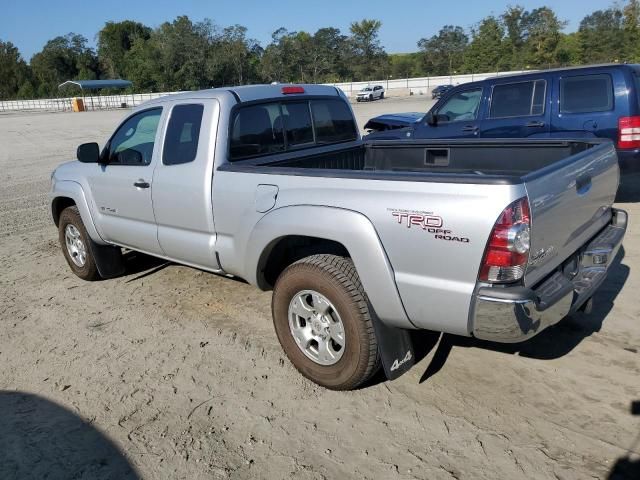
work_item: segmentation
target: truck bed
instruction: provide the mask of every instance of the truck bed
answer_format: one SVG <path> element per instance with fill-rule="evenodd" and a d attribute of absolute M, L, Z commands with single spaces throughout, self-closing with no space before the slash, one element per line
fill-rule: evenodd
<path fill-rule="evenodd" d="M 369 176 L 377 174 L 390 179 L 422 181 L 443 181 L 459 183 L 521 183 L 525 177 L 602 144 L 603 140 L 521 140 L 507 141 L 492 140 L 370 141 L 354 147 L 340 148 L 318 154 L 302 155 L 298 152 L 294 158 L 274 158 L 243 162 L 243 166 L 256 168 L 263 171 L 265 167 L 276 170 L 282 174 L 337 176 Z"/>

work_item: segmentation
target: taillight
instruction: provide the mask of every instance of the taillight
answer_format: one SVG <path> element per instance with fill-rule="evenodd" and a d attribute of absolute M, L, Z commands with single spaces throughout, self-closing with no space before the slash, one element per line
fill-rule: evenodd
<path fill-rule="evenodd" d="M 529 204 L 527 198 L 521 198 L 505 208 L 496 221 L 487 244 L 480 271 L 479 280 L 494 283 L 503 283 L 517 281 L 523 277 L 528 260 L 530 245 L 530 213 Z"/>
<path fill-rule="evenodd" d="M 640 148 L 640 116 L 634 116 L 630 117 L 620 117 L 618 123 L 619 134 L 618 143 L 618 148 L 624 149 L 635 148 Z"/>
<path fill-rule="evenodd" d="M 281 92 L 283 94 L 301 94 L 305 93 L 305 91 L 303 87 L 299 86 L 284 86 L 286 87 L 282 87 Z"/>

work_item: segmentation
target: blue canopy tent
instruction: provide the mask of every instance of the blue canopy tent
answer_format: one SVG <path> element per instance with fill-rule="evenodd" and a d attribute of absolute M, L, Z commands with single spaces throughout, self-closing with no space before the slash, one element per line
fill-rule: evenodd
<path fill-rule="evenodd" d="M 122 79 L 109 79 L 107 80 L 68 80 L 59 85 L 58 89 L 71 85 L 79 87 L 81 90 L 84 104 L 85 94 L 85 90 L 99 90 L 107 88 L 120 89 L 124 89 L 131 86 L 132 82 Z M 127 104 L 121 101 L 119 106 L 122 108 L 126 108 Z M 91 97 L 91 107 L 94 109 L 93 97 Z"/>

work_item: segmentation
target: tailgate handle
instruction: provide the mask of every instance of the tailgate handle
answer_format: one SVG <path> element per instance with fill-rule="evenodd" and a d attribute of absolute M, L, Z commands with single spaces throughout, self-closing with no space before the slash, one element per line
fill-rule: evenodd
<path fill-rule="evenodd" d="M 576 178 L 576 189 L 579 194 L 585 194 L 590 190 L 591 186 L 591 176 L 588 174 L 583 174 Z"/>

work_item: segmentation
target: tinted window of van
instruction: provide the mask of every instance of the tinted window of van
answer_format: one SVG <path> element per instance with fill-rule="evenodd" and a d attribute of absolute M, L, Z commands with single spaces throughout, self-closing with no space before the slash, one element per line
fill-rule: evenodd
<path fill-rule="evenodd" d="M 560 79 L 560 111 L 563 113 L 577 113 L 607 111 L 613 109 L 613 93 L 611 77 L 606 74 L 601 74 L 597 75 L 589 75 L 568 77 Z"/>
<path fill-rule="evenodd" d="M 308 101 L 278 102 L 247 106 L 239 108 L 234 117 L 231 132 L 230 161 L 281 152 L 295 148 L 353 140 L 357 139 L 357 130 L 350 110 L 344 101 L 335 99 L 321 99 Z"/>
<path fill-rule="evenodd" d="M 495 85 L 492 94 L 490 113 L 490 118 L 499 118 L 541 115 L 544 113 L 544 103 L 546 84 L 545 80 L 538 80 L 534 81 L 529 81 Z"/>
<path fill-rule="evenodd" d="M 165 137 L 163 152 L 163 164 L 168 165 L 174 165 L 192 162 L 196 158 L 200 131 L 204 107 L 200 104 L 190 104 L 188 105 L 176 105 L 172 110 Z"/>

